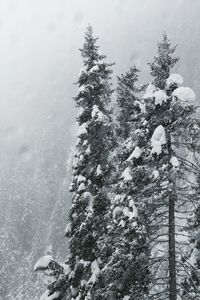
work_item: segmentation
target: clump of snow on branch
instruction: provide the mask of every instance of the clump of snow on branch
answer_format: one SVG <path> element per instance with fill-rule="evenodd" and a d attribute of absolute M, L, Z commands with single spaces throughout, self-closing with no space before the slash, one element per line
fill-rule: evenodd
<path fill-rule="evenodd" d="M 79 183 L 87 181 L 86 180 L 86 178 L 80 174 L 77 179 L 78 184 Z"/>
<path fill-rule="evenodd" d="M 151 98 L 154 97 L 154 93 L 156 90 L 155 86 L 151 83 L 147 86 L 144 96 L 143 94 L 143 99 Z"/>
<path fill-rule="evenodd" d="M 65 230 L 65 234 L 67 234 L 71 232 L 71 223 L 68 223 Z"/>
<path fill-rule="evenodd" d="M 196 98 L 196 96 L 194 92 L 191 88 L 187 87 L 180 87 L 176 89 L 172 92 L 173 97 L 177 98 L 182 101 L 185 102 L 194 102 Z"/>
<path fill-rule="evenodd" d="M 132 179 L 131 171 L 130 167 L 127 167 L 123 172 L 121 176 L 121 178 L 122 178 L 126 181 L 131 181 Z"/>
<path fill-rule="evenodd" d="M 136 218 L 138 216 L 138 212 L 133 200 L 133 199 L 130 198 L 129 203 L 129 207 L 132 208 L 132 216 Z"/>
<path fill-rule="evenodd" d="M 49 268 L 48 267 L 50 263 L 53 259 L 52 256 L 48 255 L 41 257 L 37 262 L 34 267 L 34 270 L 43 269 Z"/>
<path fill-rule="evenodd" d="M 117 196 L 116 194 L 112 200 L 113 203 L 118 203 L 119 202 L 123 203 L 124 200 L 126 196 L 125 194 L 117 194 Z"/>
<path fill-rule="evenodd" d="M 87 133 L 87 129 L 88 125 L 87 123 L 83 123 L 80 127 L 79 125 L 78 134 L 78 136 L 82 135 Z"/>
<path fill-rule="evenodd" d="M 130 296 L 126 295 L 127 296 L 124 296 L 123 300 L 130 300 Z"/>
<path fill-rule="evenodd" d="M 94 65 L 90 70 L 89 73 L 96 72 L 99 70 L 99 66 L 98 65 Z"/>
<path fill-rule="evenodd" d="M 130 161 L 134 158 L 138 159 L 141 155 L 141 151 L 142 152 L 140 148 L 137 146 L 136 146 L 134 150 L 127 160 L 128 161 Z"/>
<path fill-rule="evenodd" d="M 157 170 L 153 170 L 152 174 L 154 178 L 155 179 L 159 178 L 159 171 Z"/>
<path fill-rule="evenodd" d="M 81 85 L 78 90 L 78 94 L 81 93 L 85 92 L 85 91 L 87 87 L 85 85 Z"/>
<path fill-rule="evenodd" d="M 90 283 L 95 283 L 98 276 L 100 272 L 99 265 L 97 261 L 98 260 L 94 260 L 91 264 L 91 276 L 88 282 L 88 283 L 92 282 Z"/>
<path fill-rule="evenodd" d="M 176 73 L 172 74 L 167 78 L 166 82 L 166 86 L 168 89 L 171 85 L 176 84 L 178 87 L 183 84 L 183 80 L 184 81 L 182 76 L 179 74 L 174 74 Z"/>
<path fill-rule="evenodd" d="M 102 174 L 102 172 L 101 165 L 99 163 L 96 170 L 97 177 L 98 176 Z"/>
<path fill-rule="evenodd" d="M 154 131 L 154 132 L 151 139 L 151 143 L 152 149 L 151 153 L 154 154 L 155 152 L 158 156 L 161 153 L 162 149 L 162 145 L 166 144 L 166 136 L 164 127 L 161 125 L 159 125 Z"/>
<path fill-rule="evenodd" d="M 84 191 L 86 188 L 84 182 L 83 182 L 79 185 L 78 190 L 78 192 Z"/>
<path fill-rule="evenodd" d="M 94 105 L 93 107 L 92 114 L 92 118 L 97 119 L 97 121 L 101 122 L 107 120 L 107 116 L 104 115 L 99 109 L 97 105 Z"/>
<path fill-rule="evenodd" d="M 162 105 L 164 101 L 165 103 L 167 100 L 167 96 L 165 91 L 163 90 L 157 90 L 159 91 L 155 91 L 153 94 L 154 99 L 155 97 L 155 105 Z"/>
<path fill-rule="evenodd" d="M 81 77 L 85 72 L 86 74 L 86 72 L 85 68 L 81 68 L 79 74 L 78 78 L 79 77 Z"/>
<path fill-rule="evenodd" d="M 92 194 L 89 192 L 84 192 L 83 196 L 85 200 L 86 199 L 88 203 L 88 210 L 92 211 L 93 209 L 93 204 L 94 200 Z"/>
<path fill-rule="evenodd" d="M 124 216 L 128 217 L 129 219 L 130 220 L 131 220 L 137 216 L 137 211 L 133 211 L 135 210 L 131 211 L 128 207 L 124 207 L 123 212 Z"/>
<path fill-rule="evenodd" d="M 89 155 L 91 152 L 90 146 L 89 145 L 85 151 L 85 153 Z"/>
<path fill-rule="evenodd" d="M 116 206 L 113 211 L 113 218 L 115 218 L 119 216 L 119 214 L 120 216 L 122 212 L 122 208 L 118 206 Z"/>
<path fill-rule="evenodd" d="M 84 110 L 81 106 L 79 109 L 78 115 L 79 117 L 83 114 Z"/>
<path fill-rule="evenodd" d="M 195 249 L 193 250 L 191 255 L 189 259 L 189 262 L 191 266 L 195 267 L 195 265 L 197 261 L 199 258 L 199 250 L 197 248 L 193 248 Z"/>
<path fill-rule="evenodd" d="M 178 157 L 172 156 L 170 160 L 170 162 L 172 165 L 172 166 L 176 168 L 179 167 L 179 162 L 177 158 Z"/>
<path fill-rule="evenodd" d="M 53 300 L 57 299 L 60 295 L 60 292 L 57 291 L 55 292 L 51 295 L 50 294 L 49 296 L 50 292 L 48 289 L 46 292 L 45 290 L 45 293 L 41 296 L 39 300 Z"/>

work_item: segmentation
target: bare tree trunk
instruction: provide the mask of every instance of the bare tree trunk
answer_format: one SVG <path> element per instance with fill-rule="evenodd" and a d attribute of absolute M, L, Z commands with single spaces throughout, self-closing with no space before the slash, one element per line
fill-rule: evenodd
<path fill-rule="evenodd" d="M 175 243 L 175 206 L 176 196 L 172 193 L 169 198 L 169 233 L 168 231 L 169 237 L 169 300 L 176 300 L 177 298 L 177 294 L 176 275 L 176 262 Z"/>
<path fill-rule="evenodd" d="M 175 205 L 177 197 L 174 191 L 170 191 L 169 196 L 169 208 L 168 231 L 169 247 L 168 251 L 169 259 L 169 300 L 176 300 L 177 298 L 177 293 L 176 272 L 176 255 L 175 234 Z M 171 136 L 170 132 L 167 132 L 168 138 L 168 144 L 169 160 L 169 164 L 172 154 L 173 154 L 171 140 Z M 173 175 L 169 173 L 171 183 L 174 185 Z"/>

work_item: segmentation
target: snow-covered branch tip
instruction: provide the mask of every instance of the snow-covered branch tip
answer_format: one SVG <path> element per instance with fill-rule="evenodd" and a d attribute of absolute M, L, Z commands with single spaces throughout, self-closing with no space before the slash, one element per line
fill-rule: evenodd
<path fill-rule="evenodd" d="M 40 258 L 37 262 L 34 267 L 34 271 L 47 271 L 49 276 L 57 276 L 61 274 L 64 274 L 64 268 L 58 263 L 54 260 L 53 259 L 50 255 L 48 255 Z"/>

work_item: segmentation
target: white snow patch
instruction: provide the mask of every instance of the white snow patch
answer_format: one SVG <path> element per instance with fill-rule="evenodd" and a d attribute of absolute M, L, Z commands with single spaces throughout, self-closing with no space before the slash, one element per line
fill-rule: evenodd
<path fill-rule="evenodd" d="M 125 194 L 119 194 L 115 195 L 113 200 L 111 201 L 114 203 L 118 202 L 123 203 L 124 200 L 126 196 Z"/>
<path fill-rule="evenodd" d="M 79 193 L 81 191 L 84 191 L 86 188 L 84 182 L 83 182 L 79 185 L 78 189 Z"/>
<path fill-rule="evenodd" d="M 42 296 L 41 296 L 39 300 L 53 300 L 58 298 L 60 294 L 61 293 L 57 291 L 55 292 L 51 295 L 49 295 L 50 291 L 48 290 L 46 291 L 45 292 Z"/>
<path fill-rule="evenodd" d="M 153 96 L 155 99 L 155 105 L 162 105 L 164 101 L 165 103 L 167 100 L 167 96 L 165 91 L 163 90 L 159 90 L 154 92 Z"/>
<path fill-rule="evenodd" d="M 104 115 L 99 109 L 97 105 L 94 105 L 92 111 L 92 118 L 95 118 L 100 122 L 107 120 L 107 116 Z"/>
<path fill-rule="evenodd" d="M 122 208 L 118 206 L 116 206 L 113 211 L 113 218 L 115 218 L 121 214 L 122 212 Z"/>
<path fill-rule="evenodd" d="M 144 125 L 144 126 L 148 123 L 146 119 L 145 118 L 142 124 Z"/>
<path fill-rule="evenodd" d="M 119 224 L 121 227 L 125 227 L 125 222 L 122 218 L 119 223 Z"/>
<path fill-rule="evenodd" d="M 159 125 L 154 131 L 153 136 L 152 134 L 151 142 L 152 150 L 151 152 L 152 154 L 155 153 L 158 155 L 161 153 L 162 149 L 162 145 L 166 144 L 166 136 L 164 127 L 161 125 Z"/>
<path fill-rule="evenodd" d="M 168 89 L 171 85 L 176 84 L 178 87 L 183 84 L 184 81 L 182 76 L 179 74 L 174 74 L 176 73 L 172 74 L 167 78 L 166 82 L 166 86 Z"/>
<path fill-rule="evenodd" d="M 137 217 L 138 216 L 138 212 L 133 200 L 132 198 L 129 202 L 129 207 L 131 207 L 133 211 L 132 212 L 133 217 Z"/>
<path fill-rule="evenodd" d="M 83 114 L 84 110 L 81 106 L 79 109 L 78 116 L 81 116 Z"/>
<path fill-rule="evenodd" d="M 147 86 L 144 96 L 143 94 L 143 99 L 151 98 L 154 97 L 154 93 L 156 90 L 155 86 L 151 83 Z"/>
<path fill-rule="evenodd" d="M 172 156 L 170 160 L 170 162 L 172 165 L 172 166 L 176 168 L 179 167 L 179 162 L 177 158 L 178 157 Z"/>
<path fill-rule="evenodd" d="M 91 212 L 93 208 L 93 204 L 94 200 L 92 194 L 89 192 L 84 192 L 83 197 L 88 200 L 88 210 L 91 210 Z"/>
<path fill-rule="evenodd" d="M 79 175 L 77 179 L 78 184 L 79 183 L 87 181 L 86 180 L 86 178 L 84 176 L 80 175 Z"/>
<path fill-rule="evenodd" d="M 129 181 L 132 180 L 131 170 L 130 167 L 127 167 L 123 172 L 121 176 L 122 179 L 123 177 L 125 181 Z"/>
<path fill-rule="evenodd" d="M 79 263 L 83 265 L 85 267 L 87 267 L 90 263 L 90 261 L 85 261 L 84 259 L 80 259 L 82 260 L 79 260 Z"/>
<path fill-rule="evenodd" d="M 85 85 L 81 85 L 78 90 L 78 93 L 83 93 L 87 88 Z"/>
<path fill-rule="evenodd" d="M 184 102 L 194 102 L 196 98 L 196 96 L 194 92 L 191 88 L 187 87 L 180 87 L 176 89 L 175 89 L 172 94 L 174 98 L 175 97 L 176 97 L 180 100 Z"/>
<path fill-rule="evenodd" d="M 129 202 L 129 207 L 134 207 L 135 206 L 134 203 L 133 199 L 130 199 Z"/>
<path fill-rule="evenodd" d="M 197 248 L 194 248 L 194 249 L 189 259 L 190 264 L 194 267 L 195 267 L 195 265 L 197 262 L 197 260 L 199 256 L 199 252 Z"/>
<path fill-rule="evenodd" d="M 94 260 L 91 264 L 91 273 L 92 273 L 90 278 L 88 282 L 88 283 L 92 282 L 90 283 L 95 283 L 98 276 L 100 272 L 99 265 L 97 260 Z"/>
<path fill-rule="evenodd" d="M 96 170 L 97 177 L 98 176 L 102 174 L 102 172 L 101 165 L 99 163 Z"/>
<path fill-rule="evenodd" d="M 99 66 L 97 65 L 93 66 L 90 70 L 89 73 L 96 72 L 99 70 Z"/>
<path fill-rule="evenodd" d="M 63 266 L 64 274 L 68 275 L 69 273 L 70 275 L 71 269 L 69 265 L 65 263 L 61 263 L 62 268 Z"/>
<path fill-rule="evenodd" d="M 89 145 L 85 151 L 86 154 L 90 154 L 91 152 L 90 146 Z"/>
<path fill-rule="evenodd" d="M 130 138 L 128 138 L 125 142 L 124 146 L 126 149 L 131 151 L 133 148 L 134 144 L 131 136 Z"/>
<path fill-rule="evenodd" d="M 87 129 L 88 125 L 87 123 L 83 123 L 80 127 L 79 125 L 78 133 L 78 137 L 79 136 L 83 134 L 86 134 L 87 133 Z"/>
<path fill-rule="evenodd" d="M 162 170 L 164 170 L 169 166 L 167 164 L 163 164 L 162 166 Z"/>
<path fill-rule="evenodd" d="M 169 182 L 170 181 L 166 180 L 162 182 L 161 183 L 160 185 L 162 186 L 160 187 L 167 188 L 169 184 Z"/>
<path fill-rule="evenodd" d="M 159 178 L 159 171 L 157 170 L 153 170 L 152 175 L 153 173 L 153 177 L 156 179 Z"/>
<path fill-rule="evenodd" d="M 81 77 L 84 72 L 85 74 L 86 70 L 83 68 L 81 68 L 79 73 L 79 77 Z"/>
<path fill-rule="evenodd" d="M 124 207 L 123 212 L 123 214 L 129 218 L 129 220 L 131 220 L 136 217 L 137 217 L 137 210 L 135 206 L 134 204 L 133 211 L 129 211 L 131 210 L 127 207 Z"/>
<path fill-rule="evenodd" d="M 65 230 L 65 234 L 72 232 L 71 231 L 71 223 L 68 223 Z"/>
<path fill-rule="evenodd" d="M 124 296 L 123 300 L 129 300 L 130 298 L 131 297 L 127 295 L 125 296 Z"/>
<path fill-rule="evenodd" d="M 136 146 L 134 150 L 127 160 L 128 161 L 130 161 L 134 158 L 138 159 L 141 155 L 141 151 L 142 152 L 140 148 L 137 146 Z"/>
<path fill-rule="evenodd" d="M 94 118 L 100 111 L 97 105 L 94 105 L 92 111 L 92 117 Z"/>
<path fill-rule="evenodd" d="M 44 269 L 48 268 L 49 264 L 53 259 L 52 256 L 48 255 L 41 257 L 37 262 L 34 267 L 34 270 L 39 270 L 37 269 L 44 268 Z"/>

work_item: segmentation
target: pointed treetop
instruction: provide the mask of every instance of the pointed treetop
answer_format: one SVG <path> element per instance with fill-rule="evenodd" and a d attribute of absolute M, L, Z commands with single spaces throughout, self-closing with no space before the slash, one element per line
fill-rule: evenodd
<path fill-rule="evenodd" d="M 125 74 L 120 74 L 122 75 L 117 77 L 119 85 L 121 84 L 124 85 L 129 88 L 133 90 L 135 89 L 135 82 L 137 82 L 138 78 L 139 69 L 136 68 L 136 66 L 132 66 Z"/>
<path fill-rule="evenodd" d="M 96 42 L 97 42 L 98 38 L 93 36 L 93 29 L 91 25 L 88 25 L 88 26 L 85 33 L 85 40 L 82 48 L 80 49 L 83 60 L 85 66 L 88 70 L 92 68 L 98 61 L 104 59 L 106 55 L 102 55 L 98 49 L 99 49 L 99 47 Z"/>
<path fill-rule="evenodd" d="M 178 57 L 174 57 L 173 55 L 176 49 L 176 46 L 172 47 L 171 42 L 166 33 L 164 33 L 161 42 L 158 43 L 158 55 L 154 57 L 153 63 L 149 63 L 151 70 L 151 74 L 154 78 L 153 83 L 156 87 L 160 89 L 164 89 L 166 84 L 166 81 L 170 74 L 171 69 L 172 69 L 179 59 Z"/>

